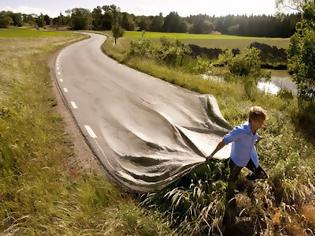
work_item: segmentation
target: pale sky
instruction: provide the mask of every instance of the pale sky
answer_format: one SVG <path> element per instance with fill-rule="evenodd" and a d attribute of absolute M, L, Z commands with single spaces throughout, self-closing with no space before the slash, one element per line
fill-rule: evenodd
<path fill-rule="evenodd" d="M 275 5 L 275 0 L 132 0 L 134 1 L 126 0 L 48 0 L 0 0 L 0 10 L 10 10 L 14 12 L 33 13 L 38 14 L 42 13 L 47 14 L 51 17 L 55 17 L 61 12 L 64 14 L 66 10 L 78 7 L 87 8 L 91 10 L 97 6 L 109 5 L 114 4 L 119 7 L 123 11 L 137 15 L 158 15 L 161 11 L 165 17 L 171 11 L 176 11 L 181 16 L 186 16 L 198 14 L 204 14 L 220 16 L 231 14 L 236 15 L 246 14 L 248 15 L 255 14 L 253 15 L 261 14 L 272 15 L 276 12 Z"/>

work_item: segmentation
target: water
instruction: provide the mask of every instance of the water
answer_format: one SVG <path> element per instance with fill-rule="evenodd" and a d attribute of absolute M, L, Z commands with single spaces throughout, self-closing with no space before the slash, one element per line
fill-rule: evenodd
<path fill-rule="evenodd" d="M 257 85 L 257 88 L 262 91 L 266 93 L 269 93 L 275 95 L 282 89 L 285 89 L 292 92 L 293 96 L 297 94 L 297 87 L 290 76 L 287 71 L 283 71 L 271 70 L 271 77 L 268 81 L 266 78 L 261 78 Z M 213 80 L 219 82 L 225 81 L 224 80 L 223 76 L 202 75 L 202 79 Z"/>
<path fill-rule="evenodd" d="M 266 81 L 259 81 L 257 85 L 257 88 L 262 91 L 266 93 L 274 94 L 275 95 L 280 91 L 280 87 L 279 87 L 273 83 L 269 81 L 270 82 Z"/>
<path fill-rule="evenodd" d="M 297 95 L 297 87 L 290 77 L 286 77 L 272 76 L 270 81 L 265 81 L 265 79 L 262 79 L 262 80 L 258 82 L 257 87 L 259 89 L 262 91 L 276 95 L 280 90 L 281 89 L 285 89 L 292 92 L 293 95 Z"/>
<path fill-rule="evenodd" d="M 293 82 L 292 78 L 288 73 L 287 71 L 283 71 L 271 70 L 271 77 L 270 81 L 266 81 L 266 80 L 267 79 L 263 78 L 259 81 L 257 86 L 261 91 L 265 91 L 266 93 L 270 93 L 276 95 L 280 90 L 281 89 L 285 89 L 292 92 L 293 96 L 297 94 L 297 87 L 295 83 Z"/>

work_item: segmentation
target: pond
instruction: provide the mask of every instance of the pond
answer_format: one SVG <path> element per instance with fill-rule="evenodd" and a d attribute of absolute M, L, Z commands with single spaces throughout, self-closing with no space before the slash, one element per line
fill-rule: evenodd
<path fill-rule="evenodd" d="M 295 83 L 293 81 L 291 75 L 289 75 L 287 71 L 281 70 L 271 70 L 271 77 L 268 81 L 266 78 L 261 78 L 257 85 L 258 89 L 267 93 L 273 94 L 276 95 L 281 89 L 285 89 L 291 91 L 293 95 L 297 95 L 297 87 Z M 202 76 L 203 79 L 212 80 L 221 82 L 225 80 L 223 76 L 203 75 Z"/>
<path fill-rule="evenodd" d="M 257 87 L 259 89 L 262 91 L 276 95 L 280 90 L 281 89 L 285 89 L 292 92 L 293 95 L 297 95 L 297 87 L 295 83 L 293 82 L 292 78 L 288 73 L 287 71 L 282 71 L 272 70 L 271 73 L 271 78 L 268 82 L 267 80 L 263 78 L 258 82 Z"/>

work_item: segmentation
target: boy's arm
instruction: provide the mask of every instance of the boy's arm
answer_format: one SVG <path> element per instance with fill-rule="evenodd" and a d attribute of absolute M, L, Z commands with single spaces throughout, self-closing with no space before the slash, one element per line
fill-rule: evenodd
<path fill-rule="evenodd" d="M 244 133 L 244 128 L 243 130 L 241 126 L 236 126 L 238 127 L 233 128 L 233 130 L 231 131 L 223 137 L 223 139 L 218 144 L 214 151 L 207 157 L 206 156 L 206 161 L 212 158 L 215 154 L 216 153 L 224 147 L 225 145 L 237 140 L 240 134 Z"/>
<path fill-rule="evenodd" d="M 208 160 L 212 158 L 213 158 L 213 157 L 215 154 L 216 153 L 220 150 L 225 146 L 224 140 L 220 141 L 222 142 L 219 142 L 214 151 L 207 157 L 206 156 L 206 160 Z"/>

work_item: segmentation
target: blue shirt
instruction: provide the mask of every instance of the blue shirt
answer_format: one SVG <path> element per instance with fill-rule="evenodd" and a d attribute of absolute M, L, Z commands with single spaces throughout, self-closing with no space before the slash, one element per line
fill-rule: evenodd
<path fill-rule="evenodd" d="M 231 143 L 232 141 L 231 155 L 230 157 L 235 164 L 240 167 L 245 167 L 248 163 L 250 159 L 252 160 L 256 167 L 256 169 L 259 165 L 259 162 L 258 157 L 255 146 L 254 145 L 260 138 L 260 137 L 257 133 L 253 134 L 251 128 L 251 126 L 249 122 L 245 123 L 234 128 L 234 129 L 224 136 L 223 140 L 225 144 Z"/>

